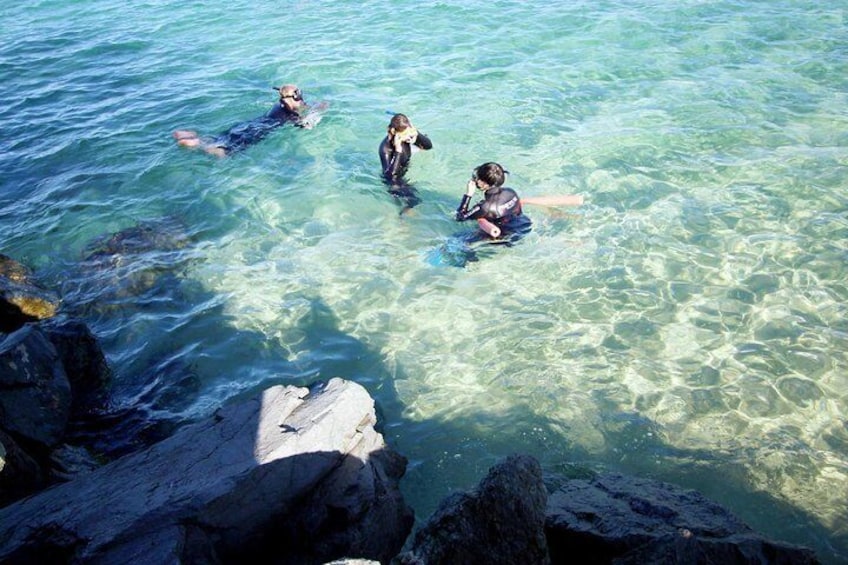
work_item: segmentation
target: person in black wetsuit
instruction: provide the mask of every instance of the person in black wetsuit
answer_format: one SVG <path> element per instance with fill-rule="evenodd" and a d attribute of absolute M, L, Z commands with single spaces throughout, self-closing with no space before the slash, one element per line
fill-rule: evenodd
<path fill-rule="evenodd" d="M 404 177 L 410 163 L 413 145 L 423 150 L 431 150 L 432 142 L 425 134 L 418 132 L 406 115 L 402 114 L 395 114 L 392 118 L 387 129 L 387 134 L 379 146 L 379 155 L 381 160 L 383 181 L 389 186 L 389 193 L 403 201 L 405 205 L 401 213 L 405 212 L 421 202 L 414 188 L 407 182 Z"/>
<path fill-rule="evenodd" d="M 523 214 L 521 202 L 517 194 L 513 189 L 502 186 L 506 178 L 506 171 L 498 163 L 488 162 L 477 167 L 467 184 L 465 193 L 456 214 L 456 220 L 461 221 L 484 218 L 499 228 L 501 233 L 496 239 L 481 231 L 472 239 L 476 241 L 489 238 L 492 242 L 511 244 L 530 231 L 532 224 L 529 218 Z M 484 199 L 469 208 L 469 204 L 477 190 L 484 191 Z"/>
<path fill-rule="evenodd" d="M 260 141 L 276 128 L 288 123 L 304 127 L 301 118 L 309 107 L 304 100 L 300 89 L 295 85 L 289 85 L 273 88 L 279 91 L 279 100 L 272 109 L 262 116 L 249 121 L 237 124 L 225 132 L 211 139 L 202 139 L 195 131 L 187 130 L 176 130 L 173 135 L 179 145 L 191 148 L 201 148 L 208 153 L 221 157 L 243 149 Z"/>

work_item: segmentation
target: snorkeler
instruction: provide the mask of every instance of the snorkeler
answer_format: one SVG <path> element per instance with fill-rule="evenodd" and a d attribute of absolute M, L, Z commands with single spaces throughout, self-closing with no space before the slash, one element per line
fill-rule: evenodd
<path fill-rule="evenodd" d="M 523 214 L 521 201 L 514 190 L 503 186 L 507 172 L 497 163 L 489 162 L 481 165 L 476 168 L 467 184 L 465 193 L 456 214 L 456 220 L 461 221 L 473 219 L 480 220 L 481 229 L 496 242 L 511 243 L 530 231 L 532 223 L 528 217 Z M 469 209 L 469 204 L 477 189 L 484 192 L 484 199 Z"/>
<path fill-rule="evenodd" d="M 312 124 L 304 121 L 304 116 L 309 107 L 304 100 L 300 89 L 294 85 L 285 85 L 273 88 L 279 92 L 279 101 L 264 115 L 249 121 L 237 124 L 216 137 L 206 139 L 199 137 L 195 131 L 187 130 L 176 130 L 173 135 L 179 145 L 191 148 L 201 148 L 210 154 L 222 157 L 243 149 L 262 140 L 272 131 L 278 127 L 288 123 L 292 123 L 299 127 L 311 128 Z"/>
<path fill-rule="evenodd" d="M 404 212 L 421 202 L 417 195 L 414 187 L 407 182 L 404 177 L 409 165 L 414 146 L 424 150 L 431 150 L 432 142 L 425 134 L 418 132 L 406 115 L 402 114 L 395 114 L 388 125 L 387 134 L 379 146 L 379 155 L 381 160 L 383 180 L 389 185 L 389 193 L 405 202 Z"/>

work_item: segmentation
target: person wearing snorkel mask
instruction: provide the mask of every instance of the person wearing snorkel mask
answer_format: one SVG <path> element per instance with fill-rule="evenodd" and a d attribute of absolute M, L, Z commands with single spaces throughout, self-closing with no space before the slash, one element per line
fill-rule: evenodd
<path fill-rule="evenodd" d="M 494 249 L 490 244 L 511 246 L 532 230 L 532 221 L 523 214 L 521 201 L 515 190 L 503 186 L 507 173 L 500 164 L 488 162 L 475 168 L 470 179 L 466 185 L 466 189 L 456 213 L 456 221 L 478 220 L 478 228 L 473 231 L 455 234 L 427 254 L 427 262 L 435 266 L 450 266 L 463 268 L 470 262 L 479 261 L 482 256 L 490 255 Z M 483 199 L 472 206 L 468 206 L 478 190 L 483 192 Z"/>
<path fill-rule="evenodd" d="M 304 100 L 300 89 L 295 85 L 289 84 L 273 88 L 279 92 L 279 101 L 264 115 L 249 121 L 237 124 L 225 132 L 213 138 L 202 138 L 193 130 L 177 130 L 172 134 L 180 146 L 191 148 L 200 148 L 208 153 L 221 157 L 243 149 L 262 140 L 272 131 L 278 127 L 288 123 L 301 127 L 312 127 L 301 120 L 309 108 Z"/>
<path fill-rule="evenodd" d="M 523 214 L 521 202 L 517 194 L 513 189 L 503 186 L 507 173 L 499 163 L 487 162 L 475 168 L 466 186 L 466 191 L 456 212 L 456 220 L 462 221 L 481 218 L 497 228 L 493 234 L 491 228 L 485 237 L 481 232 L 476 239 L 490 239 L 496 243 L 512 243 L 531 230 L 532 223 L 528 217 Z M 482 191 L 484 198 L 469 209 L 469 204 L 477 190 Z"/>
<path fill-rule="evenodd" d="M 421 202 L 415 190 L 404 178 L 408 168 L 413 150 L 413 146 L 423 150 L 431 150 L 432 142 L 427 136 L 416 129 L 405 114 L 395 114 L 388 125 L 386 137 L 382 141 L 379 147 L 379 154 L 381 162 L 383 180 L 389 187 L 389 193 L 403 201 L 405 205 L 402 214 Z"/>

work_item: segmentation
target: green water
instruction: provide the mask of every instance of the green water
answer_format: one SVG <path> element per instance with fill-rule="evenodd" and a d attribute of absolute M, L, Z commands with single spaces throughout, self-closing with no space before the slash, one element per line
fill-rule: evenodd
<path fill-rule="evenodd" d="M 114 405 L 148 404 L 152 414 L 187 419 L 207 414 L 226 400 L 273 383 L 302 384 L 339 375 L 364 384 L 378 401 L 388 441 L 411 460 L 402 488 L 421 519 L 449 492 L 476 484 L 492 463 L 514 450 L 533 454 L 549 472 L 615 470 L 666 480 L 703 491 L 768 536 L 814 547 L 825 562 L 848 560 L 848 359 L 848 261 L 848 37 L 844 2 L 438 2 L 138 3 L 86 0 L 18 3 L 0 10 L 0 251 L 27 263 L 97 332 L 116 371 Z M 581 193 L 587 201 L 580 209 L 525 208 L 535 228 L 518 246 L 490 251 L 464 269 L 431 265 L 427 258 L 455 234 L 473 229 L 451 218 L 473 167 L 493 159 L 511 171 L 508 184 L 524 196 Z M 325 100 L 331 105 L 315 130 L 283 129 L 239 155 L 222 160 L 176 147 L 169 133 L 183 127 L 211 135 L 265 112 L 275 100 L 270 85 L 297 82 L 310 102 Z M 409 174 L 424 202 L 405 217 L 380 183 L 377 148 L 392 112 L 404 112 L 433 140 L 434 150 L 415 154 Z M 98 238 L 164 216 L 178 221 L 191 246 L 128 257 L 111 269 L 90 269 L 80 262 Z M 158 276 L 149 284 L 127 288 L 126 279 L 154 267 Z M 187 374 L 196 385 L 180 388 Z"/>

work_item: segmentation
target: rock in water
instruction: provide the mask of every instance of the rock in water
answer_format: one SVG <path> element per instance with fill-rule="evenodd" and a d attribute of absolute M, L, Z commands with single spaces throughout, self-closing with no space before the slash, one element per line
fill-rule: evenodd
<path fill-rule="evenodd" d="M 532 457 L 515 455 L 493 467 L 475 490 L 469 493 L 458 493 L 446 498 L 425 525 L 415 533 L 411 550 L 396 558 L 396 563 L 407 565 L 423 565 L 447 563 L 509 565 L 519 563 L 526 565 L 549 563 L 544 527 L 547 496 L 539 463 Z"/>
<path fill-rule="evenodd" d="M 725 508 L 709 500 L 699 493 L 662 482 L 607 473 L 591 480 L 570 479 L 549 497 L 546 529 L 551 558 L 554 563 L 566 563 L 576 555 L 592 556 L 591 563 L 641 564 L 690 563 L 750 564 L 761 563 L 811 564 L 819 563 L 811 550 L 765 539 L 757 534 Z"/>

